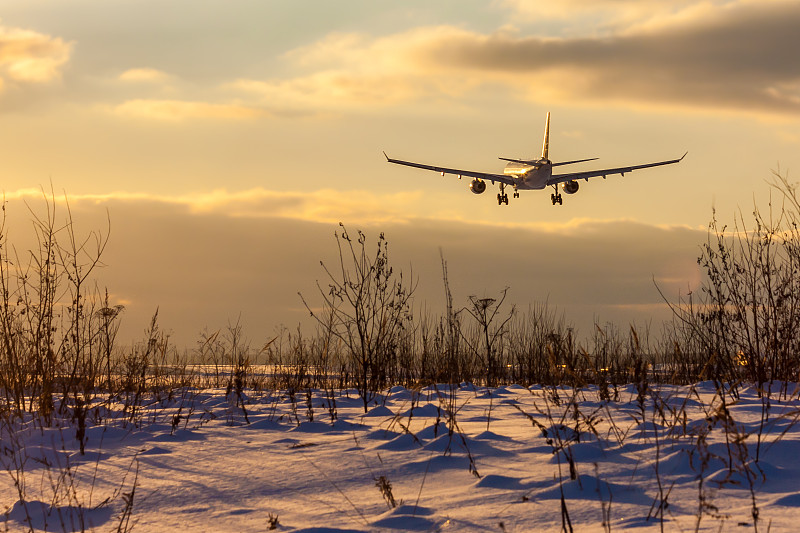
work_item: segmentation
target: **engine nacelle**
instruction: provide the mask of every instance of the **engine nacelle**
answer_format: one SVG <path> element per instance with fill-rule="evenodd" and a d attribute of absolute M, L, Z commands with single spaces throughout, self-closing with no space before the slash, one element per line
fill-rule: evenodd
<path fill-rule="evenodd" d="M 475 178 L 470 183 L 469 187 L 471 191 L 475 194 L 482 194 L 486 189 L 486 185 L 485 181 Z"/>
<path fill-rule="evenodd" d="M 562 183 L 562 188 L 565 193 L 570 194 L 575 194 L 579 189 L 579 182 L 572 180 L 574 181 L 569 181 Z"/>

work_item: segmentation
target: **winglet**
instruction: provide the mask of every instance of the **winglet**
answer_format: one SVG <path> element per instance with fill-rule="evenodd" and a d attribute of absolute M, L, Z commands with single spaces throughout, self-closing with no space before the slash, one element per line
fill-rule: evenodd
<path fill-rule="evenodd" d="M 383 151 L 383 155 L 384 155 L 387 161 L 390 161 L 390 159 L 386 153 L 387 152 Z"/>
<path fill-rule="evenodd" d="M 688 151 L 678 160 L 681 161 L 682 161 L 688 153 Z"/>

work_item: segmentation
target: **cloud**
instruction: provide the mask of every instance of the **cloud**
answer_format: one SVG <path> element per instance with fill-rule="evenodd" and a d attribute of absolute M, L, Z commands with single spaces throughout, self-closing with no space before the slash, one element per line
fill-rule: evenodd
<path fill-rule="evenodd" d="M 303 73 L 289 79 L 239 80 L 229 86 L 261 97 L 260 103 L 266 106 L 335 110 L 395 106 L 412 101 L 451 101 L 481 90 L 500 88 L 519 97 L 552 104 L 605 105 L 609 103 L 656 108 L 684 108 L 779 115 L 800 113 L 800 63 L 794 57 L 800 46 L 800 3 L 783 1 L 692 4 L 678 1 L 665 4 L 678 8 L 661 19 L 633 17 L 637 22 L 598 36 L 558 38 L 524 35 L 510 27 L 486 34 L 449 26 L 426 27 L 376 38 L 358 34 L 335 34 L 287 53 L 286 60 Z M 606 6 L 623 5 L 605 2 Z"/>
<path fill-rule="evenodd" d="M 108 288 L 116 303 L 126 302 L 120 339 L 139 339 L 156 307 L 163 327 L 180 346 L 192 346 L 202 328 L 219 329 L 240 317 L 248 336 L 261 343 L 281 324 L 293 328 L 299 323 L 310 324 L 297 292 L 302 292 L 311 306 L 319 303 L 315 280 L 326 280 L 319 263 L 336 264 L 337 250 L 333 234 L 340 229 L 337 223 L 293 216 L 292 211 L 306 209 L 301 198 L 279 209 L 276 216 L 265 216 L 257 210 L 274 208 L 288 200 L 284 193 L 269 194 L 244 191 L 237 193 L 216 192 L 182 199 L 135 194 L 70 196 L 70 207 L 79 239 L 90 230 L 106 230 L 106 216 L 110 217 L 110 236 L 97 286 Z M 700 279 L 696 256 L 706 231 L 677 227 L 660 227 L 623 220 L 583 220 L 561 225 L 558 231 L 542 226 L 518 227 L 512 232 L 491 224 L 409 217 L 401 221 L 357 222 L 345 212 L 341 216 L 351 234 L 362 228 L 370 250 L 380 231 L 387 235 L 392 266 L 418 280 L 415 304 L 437 314 L 444 310 L 440 249 L 448 264 L 449 279 L 456 306 L 464 305 L 469 294 L 494 296 L 506 286 L 510 287 L 509 300 L 524 309 L 531 303 L 548 301 L 550 306 L 564 312 L 582 335 L 591 334 L 593 320 L 615 321 L 625 328 L 628 322 L 653 318 L 656 325 L 670 314 L 653 284 L 654 278 L 669 299 L 696 286 Z M 6 196 L 8 242 L 22 254 L 35 243 L 35 235 L 24 236 L 29 209 L 19 200 L 24 199 L 34 214 L 43 206 L 28 193 Z M 60 221 L 65 211 L 59 203 L 55 216 Z M 311 197 L 318 203 L 325 194 Z"/>
<path fill-rule="evenodd" d="M 50 36 L 32 31 L 0 25 L 0 71 L 2 78 L 16 82 L 33 83 L 47 83 L 60 79 L 63 67 L 69 61 L 72 48 L 72 44 Z"/>
<path fill-rule="evenodd" d="M 286 191 L 274 191 L 257 188 L 250 190 L 232 193 L 225 190 L 216 190 L 206 194 L 183 197 L 177 200 L 194 213 L 212 213 L 235 217 L 256 218 L 284 218 L 325 223 L 337 223 L 342 220 L 351 220 L 359 223 L 376 224 L 389 222 L 398 223 L 405 222 L 419 211 L 412 207 L 423 196 L 422 191 L 379 194 L 363 191 L 345 191 L 326 189 L 306 192 Z"/>
<path fill-rule="evenodd" d="M 730 0 L 718 0 L 699 2 L 695 0 L 660 0 L 656 2 L 640 2 L 628 0 L 562 0 L 558 2 L 552 2 L 545 0 L 500 0 L 499 4 L 513 12 L 513 19 L 540 22 L 544 20 L 579 21 L 587 19 L 593 20 L 595 27 L 604 28 L 627 26 L 633 22 L 665 17 L 699 5 L 719 5 L 730 3 Z"/>
<path fill-rule="evenodd" d="M 555 237 L 579 234 L 586 236 L 604 233 L 608 227 L 615 228 L 620 225 L 641 226 L 637 221 L 621 218 L 597 219 L 576 217 L 562 222 L 551 221 L 511 222 L 500 221 L 494 217 L 482 218 L 477 211 L 465 218 L 462 213 L 434 208 L 425 202 L 429 199 L 424 191 L 404 191 L 389 193 L 378 193 L 361 190 L 320 189 L 309 191 L 279 191 L 259 188 L 231 192 L 223 189 L 172 196 L 122 191 L 100 194 L 86 194 L 54 195 L 55 202 L 98 206 L 110 203 L 129 205 L 140 203 L 157 205 L 189 215 L 204 216 L 221 216 L 227 218 L 276 220 L 281 219 L 324 224 L 337 224 L 342 221 L 366 227 L 376 227 L 387 224 L 406 226 L 420 220 L 426 220 L 432 223 L 453 223 L 491 227 L 496 230 L 533 231 Z M 54 196 L 39 189 L 28 188 L 4 193 L 5 200 L 23 200 L 27 202 L 36 202 Z M 681 230 L 694 231 L 705 228 L 670 225 L 653 226 L 665 231 Z"/>
<path fill-rule="evenodd" d="M 118 77 L 119 81 L 134 82 L 162 82 L 170 79 L 170 75 L 160 70 L 149 68 L 134 68 L 122 72 Z"/>
<path fill-rule="evenodd" d="M 436 65 L 427 61 L 428 52 L 440 43 L 464 34 L 462 30 L 445 26 L 430 28 L 421 28 L 371 40 L 364 34 L 332 34 L 315 43 L 291 51 L 285 55 L 285 60 L 297 68 L 311 73 L 292 78 L 265 80 L 240 79 L 228 84 L 229 88 L 256 95 L 261 103 L 271 109 L 324 110 L 358 109 L 393 106 L 409 101 L 437 96 L 441 98 L 459 96 L 480 84 L 480 80 L 462 76 L 457 79 L 436 75 Z"/>
<path fill-rule="evenodd" d="M 126 203 L 149 202 L 179 209 L 188 214 L 205 215 L 216 215 L 232 218 L 273 219 L 288 219 L 331 224 L 346 220 L 361 224 L 372 225 L 387 223 L 403 224 L 425 212 L 418 204 L 424 193 L 418 191 L 381 194 L 364 191 L 346 191 L 327 189 L 303 192 L 297 191 L 277 191 L 258 188 L 240 191 L 229 191 L 222 189 L 179 196 L 164 196 L 141 193 L 117 192 L 102 194 L 68 195 L 70 203 L 92 203 L 97 205 L 112 202 Z M 41 200 L 43 196 L 41 189 L 23 189 L 6 193 L 5 198 L 10 199 Z M 62 202 L 63 197 L 57 197 L 55 201 Z"/>
<path fill-rule="evenodd" d="M 794 30 L 800 22 L 800 4 L 745 5 L 717 10 L 716 17 L 699 17 L 683 23 L 609 37 L 564 39 L 514 38 L 504 35 L 482 36 L 442 42 L 432 53 L 448 65 L 500 75 L 517 73 L 522 77 L 534 75 L 559 88 L 546 90 L 544 95 L 594 102 L 632 100 L 641 104 L 694 106 L 777 113 L 799 113 L 800 109 L 795 88 L 800 75 L 800 65 L 793 58 L 793 51 L 800 46 L 800 35 Z M 528 93 L 535 98 L 544 92 L 533 86 Z"/>
<path fill-rule="evenodd" d="M 510 10 L 512 14 L 510 20 L 541 25 L 546 23 L 558 29 L 561 34 L 578 34 L 609 35 L 615 33 L 623 33 L 645 29 L 654 29 L 693 23 L 698 20 L 714 18 L 726 11 L 735 10 L 752 6 L 764 8 L 768 5 L 789 4 L 795 0 L 660 0 L 656 2 L 644 2 L 628 0 L 563 0 L 555 3 L 545 0 L 499 0 L 500 5 Z"/>
<path fill-rule="evenodd" d="M 167 100 L 150 99 L 137 99 L 124 102 L 111 108 L 111 113 L 124 117 L 142 119 L 153 119 L 174 122 L 195 119 L 238 120 L 254 119 L 264 115 L 264 111 L 257 108 L 239 104 L 220 104 L 197 101 Z"/>
<path fill-rule="evenodd" d="M 340 110 L 344 107 L 349 108 L 379 107 L 394 106 L 421 96 L 427 92 L 421 84 L 401 75 L 360 74 L 338 71 L 326 71 L 303 77 L 287 80 L 265 81 L 241 79 L 228 85 L 230 88 L 237 89 L 257 95 L 260 102 L 277 112 L 307 113 L 321 110 Z"/>

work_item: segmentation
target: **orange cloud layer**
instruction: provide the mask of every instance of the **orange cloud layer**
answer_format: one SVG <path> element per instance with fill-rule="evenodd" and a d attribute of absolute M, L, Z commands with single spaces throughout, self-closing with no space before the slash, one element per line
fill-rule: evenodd
<path fill-rule="evenodd" d="M 302 291 L 314 306 L 317 279 L 325 279 L 318 261 L 336 262 L 336 248 L 332 233 L 340 230 L 337 223 L 316 220 L 317 215 L 308 204 L 321 203 L 334 193 L 323 191 L 303 198 L 299 193 L 219 192 L 183 198 L 158 198 L 137 194 L 70 197 L 70 204 L 78 238 L 95 229 L 106 231 L 106 213 L 110 219 L 110 242 L 102 261 L 106 267 L 97 271 L 101 287 L 108 287 L 117 302 L 126 302 L 124 320 L 138 336 L 157 307 L 165 328 L 173 330 L 178 344 L 189 346 L 204 326 L 219 327 L 240 315 L 268 331 L 282 323 L 292 327 L 306 316 L 296 292 Z M 691 290 L 698 281 L 697 244 L 705 239 L 705 231 L 682 228 L 662 228 L 634 222 L 585 220 L 563 225 L 559 233 L 535 224 L 510 231 L 492 224 L 410 217 L 403 221 L 373 220 L 369 226 L 350 218 L 352 213 L 342 211 L 341 216 L 351 233 L 363 228 L 370 243 L 383 231 L 389 240 L 393 265 L 407 273 L 411 270 L 420 283 L 417 302 L 432 309 L 442 303 L 440 249 L 447 260 L 450 286 L 458 303 L 471 294 L 492 293 L 510 285 L 510 300 L 522 305 L 545 300 L 566 311 L 569 320 L 579 320 L 581 331 L 590 334 L 592 319 L 642 319 L 642 310 L 664 310 L 653 284 L 654 276 L 667 297 Z M 9 197 L 25 199 L 31 211 L 19 200 L 10 201 L 6 209 L 8 242 L 21 252 L 36 244 L 35 235 L 24 239 L 30 213 L 41 213 L 40 204 L 31 200 L 31 191 Z M 54 218 L 62 221 L 66 211 L 58 204 Z M 412 201 L 398 197 L 396 203 Z"/>
<path fill-rule="evenodd" d="M 349 191 L 333 189 L 322 189 L 310 191 L 278 191 L 260 188 L 237 191 L 221 189 L 177 196 L 168 196 L 144 193 L 119 192 L 62 196 L 55 196 L 56 203 L 68 201 L 71 205 L 146 204 L 160 205 L 168 209 L 177 209 L 191 215 L 210 215 L 241 219 L 284 219 L 327 224 L 337 224 L 341 221 L 368 226 L 387 224 L 408 225 L 421 220 L 484 226 L 505 230 L 509 229 L 535 231 L 556 236 L 579 235 L 599 235 L 607 232 L 616 233 L 621 226 L 649 227 L 665 231 L 705 231 L 705 227 L 696 228 L 672 225 L 649 225 L 623 218 L 594 219 L 577 217 L 563 222 L 500 222 L 496 218 L 482 219 L 475 211 L 466 218 L 463 213 L 433 209 L 440 203 L 436 200 L 427 205 L 425 191 L 404 191 L 392 193 L 377 193 L 361 190 Z M 6 200 L 21 200 L 34 203 L 52 195 L 39 189 L 23 189 L 3 194 Z"/>
<path fill-rule="evenodd" d="M 241 120 L 253 119 L 265 115 L 262 110 L 252 107 L 236 104 L 219 104 L 196 101 L 141 99 L 127 101 L 112 108 L 114 114 L 125 117 L 151 119 L 170 121 L 178 121 L 194 119 Z"/>
<path fill-rule="evenodd" d="M 0 25 L 0 71 L 5 79 L 20 82 L 46 83 L 60 78 L 62 69 L 70 58 L 72 44 L 53 37 L 32 31 Z"/>
<path fill-rule="evenodd" d="M 149 68 L 136 68 L 132 69 L 129 69 L 121 73 L 118 78 L 120 81 L 135 82 L 155 82 L 167 80 L 171 77 L 166 73 L 160 70 Z"/>
<path fill-rule="evenodd" d="M 632 17 L 637 22 L 601 36 L 550 38 L 522 35 L 511 27 L 487 34 L 449 26 L 425 27 L 377 38 L 356 34 L 334 34 L 286 54 L 286 60 L 305 73 L 289 79 L 242 79 L 228 86 L 260 97 L 259 103 L 270 108 L 325 109 L 384 107 L 439 98 L 443 101 L 474 91 L 500 87 L 520 97 L 544 102 L 587 105 L 619 102 L 636 106 L 693 108 L 777 115 L 800 113 L 800 64 L 795 59 L 795 50 L 800 49 L 800 4 L 783 1 L 754 2 L 747 0 L 720 5 L 709 3 L 700 5 L 675 0 L 668 17 Z"/>

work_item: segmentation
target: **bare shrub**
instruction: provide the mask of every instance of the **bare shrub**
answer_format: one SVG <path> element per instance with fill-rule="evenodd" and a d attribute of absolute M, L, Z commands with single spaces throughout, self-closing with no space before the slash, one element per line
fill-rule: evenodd
<path fill-rule="evenodd" d="M 690 295 L 673 308 L 681 329 L 688 329 L 707 361 L 701 370 L 702 375 L 732 382 L 738 379 L 746 379 L 757 384 L 759 391 L 766 381 L 795 379 L 798 375 L 800 346 L 800 205 L 795 186 L 789 183 L 787 178 L 775 172 L 772 184 L 783 199 L 775 205 L 771 199 L 766 213 L 754 206 L 751 222 L 747 222 L 742 212 L 738 212 L 731 229 L 719 222 L 715 213 L 709 225 L 708 242 L 704 244 L 698 262 L 707 275 L 699 294 Z M 684 336 L 681 330 L 676 336 Z"/>
<path fill-rule="evenodd" d="M 498 299 L 488 297 L 478 298 L 474 295 L 469 297 L 470 305 L 462 309 L 462 312 L 466 312 L 475 320 L 477 327 L 477 332 L 469 337 L 463 336 L 465 343 L 478 360 L 483 359 L 482 363 L 486 371 L 486 382 L 488 386 L 496 386 L 499 379 L 505 376 L 505 369 L 501 367 L 503 337 L 507 332 L 509 323 L 514 316 L 515 310 L 513 306 L 506 317 L 499 317 L 501 307 L 507 296 L 508 288 L 505 288 Z"/>
<path fill-rule="evenodd" d="M 366 237 L 360 230 L 355 241 L 350 237 L 344 225 L 340 224 L 342 231 L 335 234 L 338 250 L 338 265 L 334 271 L 321 262 L 327 276 L 327 287 L 317 283 L 323 302 L 323 311 L 316 311 L 301 297 L 312 317 L 334 337 L 340 340 L 347 351 L 350 365 L 353 369 L 355 382 L 366 412 L 369 403 L 388 382 L 387 371 L 395 365 L 404 335 L 409 334 L 412 322 L 411 299 L 414 289 L 413 282 L 409 286 L 401 273 L 395 275 L 388 258 L 388 244 L 383 234 L 379 235 L 374 255 L 367 252 Z"/>

